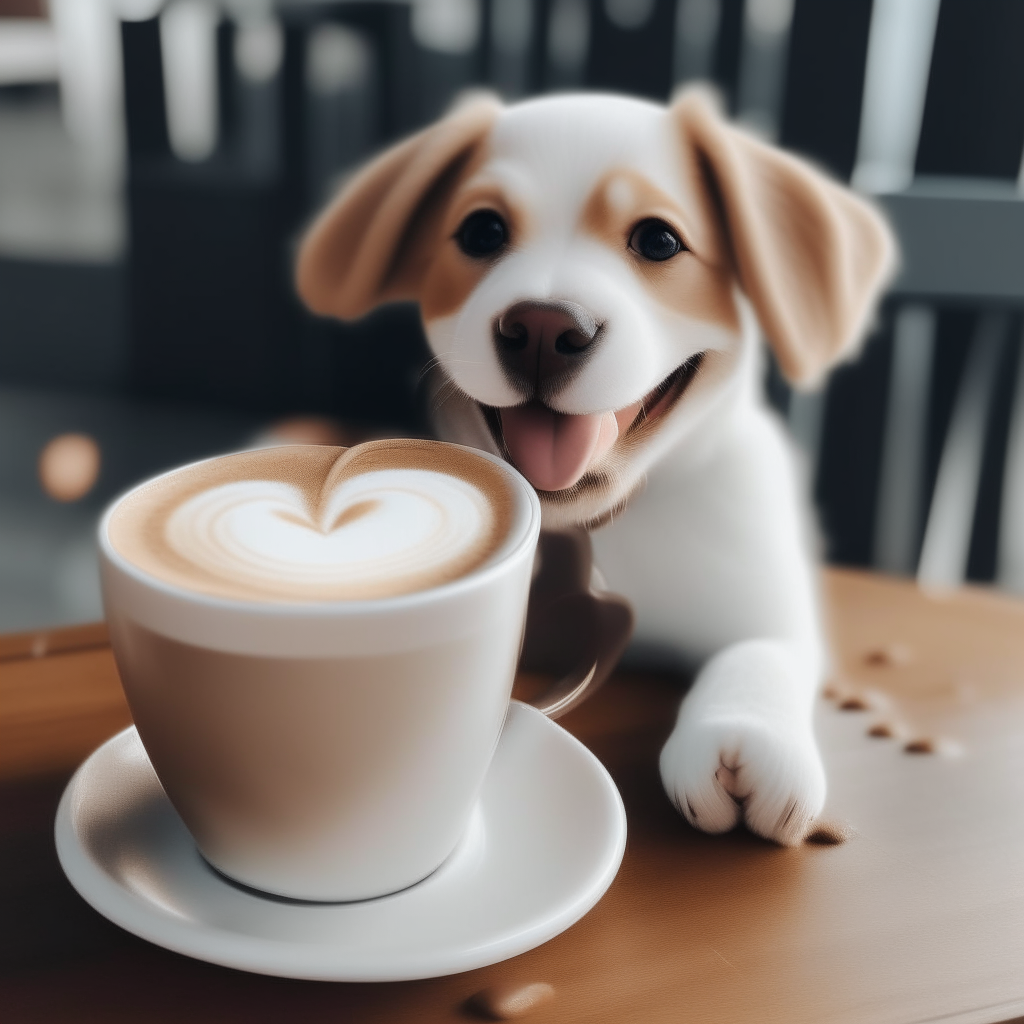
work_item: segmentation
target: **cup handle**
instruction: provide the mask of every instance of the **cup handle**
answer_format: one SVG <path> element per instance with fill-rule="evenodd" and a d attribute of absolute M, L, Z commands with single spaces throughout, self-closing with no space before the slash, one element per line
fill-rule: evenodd
<path fill-rule="evenodd" d="M 561 680 L 541 697 L 530 702 L 532 706 L 550 718 L 557 719 L 584 700 L 592 686 L 599 666 L 595 660 L 585 672 L 581 671 L 585 666 L 580 666 L 578 670 Z"/>
<path fill-rule="evenodd" d="M 628 600 L 602 588 L 595 578 L 589 534 L 581 529 L 542 532 L 538 548 L 539 567 L 531 587 L 521 666 L 528 669 L 562 669 L 561 677 L 544 693 L 529 703 L 553 720 L 561 717 L 597 690 L 614 670 L 632 635 L 633 613 Z"/>

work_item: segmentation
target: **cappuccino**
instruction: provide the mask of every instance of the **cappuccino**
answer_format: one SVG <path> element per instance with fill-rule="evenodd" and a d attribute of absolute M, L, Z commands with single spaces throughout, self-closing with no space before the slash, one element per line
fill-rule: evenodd
<path fill-rule="evenodd" d="M 427 876 L 451 853 L 466 827 L 505 719 L 519 651 L 540 521 L 537 495 L 515 470 L 494 456 L 438 442 L 412 440 L 367 443 L 350 449 L 304 446 L 235 454 L 176 470 L 136 488 L 107 511 L 98 531 L 105 610 L 118 669 L 139 735 L 160 781 L 205 858 L 223 874 L 256 889 L 303 900 L 356 900 L 394 892 Z"/>
<path fill-rule="evenodd" d="M 109 541 L 122 558 L 164 582 L 206 595 L 238 600 L 299 602 L 379 599 L 430 589 L 458 579 L 489 563 L 508 538 L 514 500 L 507 474 L 491 462 L 461 448 L 426 440 L 373 441 L 348 449 L 324 446 L 293 446 L 242 453 L 195 465 L 157 478 L 126 497 L 109 518 Z"/>

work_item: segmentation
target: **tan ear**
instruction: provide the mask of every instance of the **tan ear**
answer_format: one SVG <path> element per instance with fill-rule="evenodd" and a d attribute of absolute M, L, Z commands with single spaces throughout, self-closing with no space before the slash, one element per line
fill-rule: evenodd
<path fill-rule="evenodd" d="M 297 288 L 302 299 L 314 312 L 346 319 L 359 317 L 384 301 L 416 298 L 416 285 L 424 266 L 416 237 L 423 225 L 437 214 L 457 176 L 488 133 L 501 108 L 499 101 L 483 96 L 469 102 L 435 124 L 384 152 L 356 175 L 312 225 L 300 246 L 296 276 Z"/>
<path fill-rule="evenodd" d="M 672 106 L 685 143 L 695 153 L 708 193 L 708 205 L 717 212 L 741 287 L 751 302 L 783 372 L 794 384 L 813 385 L 831 365 L 852 352 L 865 330 L 879 294 L 896 267 L 896 245 L 887 224 L 871 205 L 801 160 L 761 142 L 724 121 L 707 91 L 687 89 Z"/>

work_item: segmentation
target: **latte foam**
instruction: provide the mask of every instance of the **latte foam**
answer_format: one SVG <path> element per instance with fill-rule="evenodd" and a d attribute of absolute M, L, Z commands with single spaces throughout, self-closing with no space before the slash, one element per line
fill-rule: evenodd
<path fill-rule="evenodd" d="M 462 448 L 431 441 L 374 441 L 348 449 L 323 446 L 296 446 L 230 455 L 176 471 L 143 485 L 124 499 L 109 517 L 108 536 L 114 549 L 137 568 L 169 583 L 213 596 L 256 601 L 315 601 L 376 599 L 411 593 L 448 583 L 480 567 L 497 552 L 509 535 L 514 500 L 510 483 L 495 464 Z"/>

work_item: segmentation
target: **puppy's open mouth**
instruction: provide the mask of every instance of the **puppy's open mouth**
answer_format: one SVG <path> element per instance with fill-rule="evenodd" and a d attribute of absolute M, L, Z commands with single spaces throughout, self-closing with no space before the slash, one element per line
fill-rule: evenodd
<path fill-rule="evenodd" d="M 698 353 L 679 367 L 640 401 L 617 411 L 578 415 L 560 413 L 537 401 L 510 408 L 483 407 L 488 424 L 497 442 L 509 459 L 539 491 L 562 491 L 576 484 L 592 464 L 609 450 L 619 437 L 637 439 L 647 432 L 673 408 L 696 376 L 705 353 Z"/>

